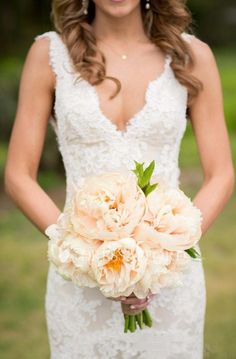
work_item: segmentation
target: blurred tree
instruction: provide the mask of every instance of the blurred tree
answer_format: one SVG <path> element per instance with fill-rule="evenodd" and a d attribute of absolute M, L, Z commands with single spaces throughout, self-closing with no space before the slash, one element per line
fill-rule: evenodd
<path fill-rule="evenodd" d="M 213 46 L 229 46 L 236 47 L 236 4 L 235 0 L 192 0 L 188 2 L 188 4 L 194 17 L 196 26 L 195 27 L 200 37 L 209 43 Z"/>
<path fill-rule="evenodd" d="M 51 28 L 50 17 L 51 0 L 42 0 L 38 1 L 32 0 L 13 0 L 9 1 L 1 1 L 0 6 L 0 23 L 1 51 L 16 55 L 16 51 L 22 53 L 22 49 L 28 46 L 34 35 L 40 32 Z M 197 32 L 201 38 L 211 43 L 211 45 L 224 46 L 228 45 L 235 46 L 236 32 L 236 5 L 235 0 L 189 0 L 187 4 L 192 12 L 195 20 Z"/>
<path fill-rule="evenodd" d="M 40 31 L 47 30 L 50 26 L 50 14 L 51 0 L 45 0 L 37 1 L 33 0 L 13 0 L 9 1 L 0 1 L 0 34 L 1 50 L 2 54 L 15 55 L 18 53 L 24 56 L 24 52 L 32 40 L 32 37 Z"/>

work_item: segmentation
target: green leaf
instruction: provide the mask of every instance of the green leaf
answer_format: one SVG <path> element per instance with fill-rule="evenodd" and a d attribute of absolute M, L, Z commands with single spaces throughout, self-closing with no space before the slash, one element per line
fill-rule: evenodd
<path fill-rule="evenodd" d="M 144 163 L 138 163 L 137 161 L 133 161 L 135 162 L 135 169 L 131 171 L 133 171 L 134 172 L 138 179 L 138 183 L 139 183 L 143 175 L 143 167 Z"/>
<path fill-rule="evenodd" d="M 148 196 L 151 192 L 155 190 L 158 185 L 158 183 L 156 183 L 151 185 L 149 184 L 147 185 L 144 190 L 145 196 Z"/>
<path fill-rule="evenodd" d="M 154 159 L 144 171 L 142 177 L 140 181 L 140 186 L 143 190 L 143 187 L 147 186 L 149 183 L 155 167 L 155 162 Z"/>
<path fill-rule="evenodd" d="M 138 186 L 141 188 L 145 195 L 146 196 L 153 191 L 157 187 L 158 183 L 150 184 L 150 182 L 155 166 L 155 162 L 154 160 L 150 162 L 150 164 L 146 167 L 145 171 L 143 167 L 144 165 L 144 163 L 140 163 L 134 160 L 135 165 L 135 169 L 132 170 L 135 174 L 138 180 Z"/>
<path fill-rule="evenodd" d="M 138 163 L 136 160 L 135 162 L 135 166 L 136 165 L 135 171 L 136 171 L 138 175 L 139 173 L 139 176 L 142 176 L 143 174 L 143 167 L 144 163 Z"/>
<path fill-rule="evenodd" d="M 201 256 L 198 252 L 193 246 L 192 248 L 186 249 L 185 252 L 186 252 L 190 255 L 189 256 L 195 259 L 197 258 L 201 258 Z"/>

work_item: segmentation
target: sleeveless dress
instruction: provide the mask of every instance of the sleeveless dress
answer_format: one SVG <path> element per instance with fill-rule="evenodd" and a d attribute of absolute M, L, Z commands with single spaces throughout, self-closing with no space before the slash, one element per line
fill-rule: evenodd
<path fill-rule="evenodd" d="M 155 175 L 159 175 L 168 180 L 171 186 L 179 186 L 179 175 L 178 158 L 181 141 L 186 128 L 187 89 L 178 82 L 170 65 L 171 57 L 166 55 L 164 70 L 158 78 L 149 82 L 145 96 L 145 105 L 128 123 L 125 131 L 120 131 L 103 113 L 99 105 L 98 95 L 95 88 L 85 80 L 76 81 L 78 75 L 73 72 L 72 63 L 66 46 L 55 31 L 49 31 L 37 36 L 35 40 L 44 37 L 49 38 L 49 52 L 50 64 L 56 75 L 55 96 L 55 120 L 51 118 L 50 122 L 53 127 L 66 172 L 66 196 L 65 207 L 70 198 L 72 182 L 79 184 L 83 177 L 108 171 L 133 168 L 133 160 L 148 163 L 154 159 L 156 163 Z M 151 302 L 148 307 L 153 318 L 153 327 L 131 333 L 123 333 L 123 318 L 120 303 L 104 297 L 97 288 L 80 288 L 62 278 L 50 263 L 48 274 L 46 296 L 46 316 L 51 355 L 51 359 L 194 359 L 203 359 L 205 305 L 206 305 L 204 272 L 201 260 L 192 260 L 189 271 L 184 275 L 183 287 L 163 289 Z M 182 34 L 186 41 L 191 41 L 192 35 Z"/>

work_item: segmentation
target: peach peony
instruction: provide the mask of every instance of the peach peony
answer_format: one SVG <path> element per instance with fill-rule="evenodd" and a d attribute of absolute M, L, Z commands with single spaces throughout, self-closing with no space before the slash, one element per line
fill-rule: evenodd
<path fill-rule="evenodd" d="M 105 241 L 96 251 L 92 260 L 92 268 L 96 279 L 99 285 L 101 292 L 107 297 L 116 297 L 122 295 L 128 296 L 132 293 L 134 286 L 144 274 L 146 267 L 146 258 L 142 249 L 136 243 L 134 239 L 130 238 L 124 238 L 116 241 Z"/>
<path fill-rule="evenodd" d="M 138 187 L 136 179 L 132 174 L 126 177 L 119 173 L 110 173 L 92 177 L 86 179 L 81 189 L 75 189 L 74 195 L 69 212 L 69 219 L 74 232 L 90 240 L 98 239 L 99 240 L 115 240 L 126 237 L 130 237 L 135 228 L 141 222 L 146 210 L 146 200 L 142 190 Z"/>
<path fill-rule="evenodd" d="M 202 234 L 201 229 L 202 213 L 198 208 L 194 206 L 191 200 L 185 195 L 183 191 L 178 188 L 165 188 L 165 190 L 160 186 L 147 196 L 147 200 L 148 210 L 142 223 L 135 229 L 134 237 L 139 243 L 144 242 L 149 243 L 150 247 L 157 248 L 161 247 L 170 251 L 184 250 L 192 247 L 198 242 Z"/>
<path fill-rule="evenodd" d="M 181 279 L 183 274 L 183 271 L 187 268 L 190 261 L 190 258 L 187 253 L 183 252 L 174 252 L 168 251 L 164 249 L 149 249 L 149 247 L 144 248 L 145 254 L 147 258 L 147 266 L 144 275 L 136 285 L 133 291 L 137 297 L 141 299 L 146 297 L 150 291 L 154 294 L 158 293 L 162 287 L 169 287 L 178 286 L 182 285 Z"/>
<path fill-rule="evenodd" d="M 65 223 L 65 217 L 62 213 L 58 219 L 57 224 L 53 224 L 48 227 L 45 232 L 50 239 L 48 243 L 48 258 L 56 267 L 58 273 L 68 280 L 72 280 L 76 284 L 80 286 L 94 287 L 97 286 L 96 282 L 92 276 L 91 263 L 92 256 L 94 252 L 99 244 L 99 242 L 95 242 L 91 245 L 78 235 L 71 235 L 63 226 Z"/>

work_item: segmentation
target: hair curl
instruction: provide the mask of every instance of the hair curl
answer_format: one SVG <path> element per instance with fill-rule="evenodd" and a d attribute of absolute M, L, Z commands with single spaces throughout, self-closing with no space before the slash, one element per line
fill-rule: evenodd
<path fill-rule="evenodd" d="M 185 4 L 186 0 L 158 0 L 150 2 L 151 8 L 147 11 L 145 7 L 146 0 L 140 0 L 141 10 L 144 27 L 146 33 L 152 42 L 158 46 L 165 54 L 169 54 L 172 59 L 171 66 L 178 81 L 188 89 L 188 104 L 189 106 L 202 88 L 202 83 L 190 73 L 189 69 L 194 65 L 194 58 L 191 48 L 181 35 L 185 31 L 190 29 L 192 22 L 192 18 L 190 13 Z M 109 98 L 114 98 L 121 89 L 121 84 L 119 80 L 113 77 L 106 75 L 106 60 L 104 55 L 97 45 L 96 40 L 91 23 L 95 16 L 95 5 L 93 1 L 89 0 L 88 12 L 87 16 L 83 13 L 82 0 L 53 0 L 51 14 L 56 31 L 61 35 L 68 49 L 76 71 L 80 73 L 81 77 L 87 80 L 93 85 L 99 84 L 105 79 L 111 79 L 117 84 L 117 88 L 114 94 Z"/>

